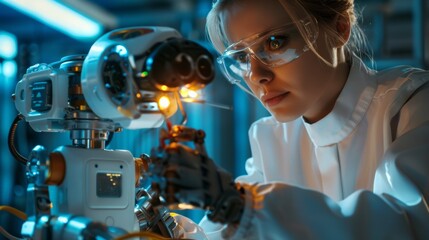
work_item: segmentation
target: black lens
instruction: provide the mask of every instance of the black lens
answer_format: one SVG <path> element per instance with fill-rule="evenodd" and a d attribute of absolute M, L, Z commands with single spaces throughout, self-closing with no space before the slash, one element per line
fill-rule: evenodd
<path fill-rule="evenodd" d="M 206 84 L 212 81 L 212 80 L 214 76 L 214 66 L 213 62 L 209 57 L 205 55 L 201 55 L 197 60 L 196 64 L 197 72 L 198 76 L 199 76 L 201 81 Z"/>
<path fill-rule="evenodd" d="M 176 39 L 170 39 L 156 46 L 155 47 L 147 58 L 143 67 L 143 71 L 147 71 L 149 74 L 148 78 L 156 88 L 162 90 L 161 86 L 162 87 L 167 87 L 170 89 L 174 89 L 181 86 L 185 84 L 186 78 L 189 78 L 190 73 L 193 71 L 192 66 L 192 59 L 189 60 L 186 56 L 186 54 L 181 53 L 179 47 L 178 43 Z"/>
<path fill-rule="evenodd" d="M 183 81 L 185 85 L 186 84 L 188 83 L 193 79 L 189 79 L 192 77 L 193 71 L 193 61 L 191 57 L 187 54 L 181 53 L 175 58 L 174 65 L 174 70 Z"/>

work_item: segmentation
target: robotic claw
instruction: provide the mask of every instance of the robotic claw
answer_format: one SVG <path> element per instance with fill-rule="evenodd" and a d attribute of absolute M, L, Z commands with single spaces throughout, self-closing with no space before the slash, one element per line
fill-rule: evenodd
<path fill-rule="evenodd" d="M 26 166 L 28 183 L 27 192 L 26 220 L 21 229 L 22 237 L 28 239 L 122 239 L 130 237 L 153 237 L 151 233 L 170 238 L 179 238 L 181 233 L 157 187 L 143 187 L 141 181 L 149 176 L 154 160 L 144 154 L 135 159 L 128 150 L 112 150 L 106 149 L 114 133 L 124 129 L 157 128 L 180 108 L 183 113 L 179 91 L 185 88 L 189 91 L 199 91 L 214 79 L 213 57 L 208 51 L 196 43 L 182 38 L 176 30 L 163 27 L 136 27 L 109 32 L 96 41 L 87 55 L 76 55 L 64 57 L 58 63 L 33 65 L 18 83 L 13 98 L 19 114 L 12 125 L 9 135 L 9 149 L 19 162 Z M 49 153 L 41 146 L 36 146 L 27 158 L 18 153 L 15 146 L 15 131 L 20 120 L 25 120 L 37 132 L 70 132 L 71 145 L 59 147 Z M 163 140 L 173 137 L 177 139 L 184 135 L 176 132 L 184 127 L 172 127 L 168 121 L 170 134 L 162 135 Z"/>

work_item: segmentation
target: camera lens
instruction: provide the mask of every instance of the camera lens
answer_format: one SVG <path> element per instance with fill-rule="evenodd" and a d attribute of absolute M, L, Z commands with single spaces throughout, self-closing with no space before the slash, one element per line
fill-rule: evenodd
<path fill-rule="evenodd" d="M 122 63 L 118 60 L 119 56 L 116 54 L 111 54 L 108 58 L 104 65 L 103 71 L 102 72 L 102 76 L 104 83 L 105 88 L 109 91 L 112 96 L 112 99 L 118 102 L 123 102 L 126 95 L 127 88 L 127 84 L 126 73 L 123 68 Z"/>
<path fill-rule="evenodd" d="M 199 56 L 196 62 L 196 69 L 198 76 L 199 76 L 202 83 L 206 84 L 212 81 L 214 76 L 214 67 L 212 60 L 206 55 L 202 55 L 200 56 Z"/>
<path fill-rule="evenodd" d="M 175 59 L 173 67 L 174 67 L 174 72 L 178 74 L 178 76 L 182 79 L 184 84 L 191 82 L 191 78 L 193 73 L 193 68 L 194 68 L 192 59 L 188 54 L 180 53 Z"/>
<path fill-rule="evenodd" d="M 162 90 L 166 87 L 171 90 L 191 82 L 194 72 L 194 65 L 192 58 L 186 53 L 180 51 L 180 42 L 176 39 L 171 39 L 155 47 L 152 52 L 147 58 L 143 67 L 143 71 L 148 71 L 152 84 L 157 88 Z"/>

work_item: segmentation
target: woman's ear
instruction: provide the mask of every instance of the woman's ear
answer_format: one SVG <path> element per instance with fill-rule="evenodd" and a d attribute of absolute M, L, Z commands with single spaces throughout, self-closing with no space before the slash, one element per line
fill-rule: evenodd
<path fill-rule="evenodd" d="M 338 39 L 338 46 L 336 47 L 341 47 L 345 45 L 348 41 L 350 37 L 351 31 L 351 26 L 350 19 L 348 15 L 337 15 L 335 23 L 337 32 L 340 39 Z"/>

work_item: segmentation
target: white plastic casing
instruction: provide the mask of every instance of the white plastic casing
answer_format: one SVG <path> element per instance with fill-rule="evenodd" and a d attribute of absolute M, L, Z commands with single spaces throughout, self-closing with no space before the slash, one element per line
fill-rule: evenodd
<path fill-rule="evenodd" d="M 134 213 L 135 197 L 135 168 L 134 159 L 131 153 L 125 150 L 113 150 L 93 149 L 77 148 L 69 146 L 61 146 L 54 151 L 62 154 L 64 158 L 66 167 L 65 176 L 63 182 L 57 186 L 49 186 L 49 192 L 52 204 L 52 208 L 51 212 L 53 215 L 70 214 L 84 216 L 96 221 L 102 222 L 109 226 L 119 227 L 129 232 L 135 231 L 137 219 Z M 101 182 L 97 179 L 97 174 L 113 174 L 121 177 L 115 180 L 120 184 L 117 186 L 121 193 L 116 196 L 100 196 L 100 190 L 96 188 L 109 187 L 108 184 Z"/>
<path fill-rule="evenodd" d="M 143 128 L 152 128 L 159 127 L 163 122 L 164 116 L 160 113 L 155 112 L 151 113 L 140 113 L 132 95 L 126 104 L 120 105 L 112 100 L 111 94 L 106 88 L 102 74 L 105 60 L 113 52 L 111 50 L 122 51 L 123 57 L 128 60 L 128 64 L 137 69 L 141 69 L 144 63 L 144 59 L 136 59 L 135 56 L 142 56 L 151 48 L 158 43 L 170 38 L 182 36 L 175 29 L 166 27 L 137 27 L 133 28 L 119 29 L 108 33 L 99 38 L 92 46 L 83 64 L 81 80 L 84 97 L 94 113 L 102 118 L 110 119 L 120 124 L 121 127 L 134 129 Z M 127 73 L 127 88 L 134 93 L 138 91 L 133 80 L 132 72 Z M 131 31 L 144 32 L 144 34 L 138 34 L 135 36 L 120 37 L 121 32 L 133 32 Z"/>
<path fill-rule="evenodd" d="M 26 120 L 35 131 L 42 132 L 52 132 L 65 131 L 63 124 L 63 121 L 66 113 L 65 111 L 68 105 L 68 75 L 61 70 L 49 68 L 46 64 L 41 64 L 33 66 L 33 72 L 26 73 L 23 77 L 17 84 L 15 90 L 15 108 L 24 116 Z M 43 81 L 51 81 L 52 90 L 51 108 L 46 111 L 36 111 L 31 108 L 32 89 L 35 83 Z"/>

